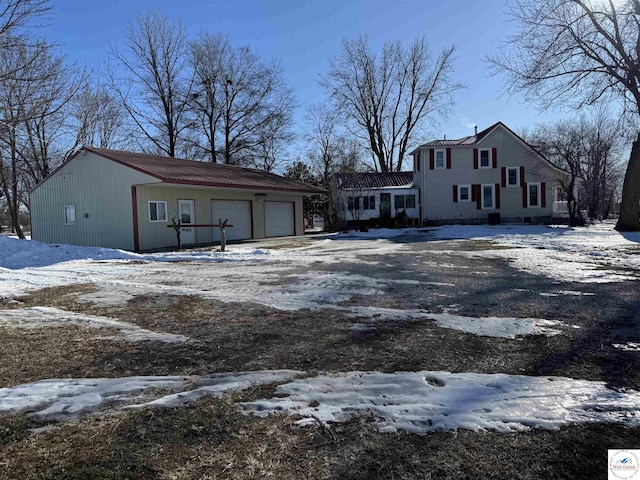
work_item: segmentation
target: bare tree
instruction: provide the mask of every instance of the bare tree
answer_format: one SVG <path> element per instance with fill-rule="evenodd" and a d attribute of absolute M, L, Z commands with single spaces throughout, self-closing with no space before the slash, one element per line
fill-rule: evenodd
<path fill-rule="evenodd" d="M 339 124 L 339 115 L 329 104 L 311 104 L 307 109 L 305 116 L 305 132 L 304 137 L 307 147 L 307 154 L 313 175 L 318 179 L 318 184 L 330 193 L 321 199 L 320 212 L 323 217 L 325 228 L 329 230 L 337 228 L 339 219 L 337 215 L 338 203 L 334 178 L 335 173 L 348 173 L 360 170 L 361 165 L 360 156 L 360 150 L 355 142 L 348 141 L 343 130 Z"/>
<path fill-rule="evenodd" d="M 39 17 L 47 13 L 51 10 L 48 0 L 0 0 L 0 38 L 7 39 L 9 44 L 16 44 L 18 39 L 24 39 L 24 30 L 34 18 Z"/>
<path fill-rule="evenodd" d="M 66 113 L 65 108 L 75 93 L 79 82 L 75 69 L 64 64 L 64 58 L 54 53 L 51 45 L 43 40 L 33 40 L 7 49 L 0 49 L 0 124 L 2 128 L 0 135 L 0 180 L 15 232 L 22 237 L 19 221 L 21 205 L 28 206 L 27 192 L 49 174 L 56 161 L 61 161 L 60 151 L 56 147 L 56 141 L 62 139 L 68 132 L 65 125 Z M 19 74 L 3 75 L 4 72 L 19 72 Z"/>
<path fill-rule="evenodd" d="M 427 42 L 421 36 L 405 47 L 400 41 L 387 42 L 379 55 L 372 51 L 366 35 L 343 41 L 341 54 L 331 59 L 329 72 L 320 78 L 320 83 L 333 100 L 334 105 L 343 115 L 352 133 L 371 151 L 376 169 L 383 171 L 400 171 L 407 151 L 426 122 L 446 118 L 453 103 L 454 93 L 463 86 L 452 79 L 455 47 L 444 48 L 436 59 L 432 58 Z"/>
<path fill-rule="evenodd" d="M 185 27 L 180 20 L 170 20 L 166 15 L 155 12 L 148 12 L 143 14 L 137 14 L 127 27 L 125 52 L 118 51 L 115 47 L 111 48 L 110 54 L 122 71 L 120 75 L 113 69 L 109 73 L 111 86 L 124 110 L 128 113 L 136 128 L 142 133 L 153 149 L 172 157 L 176 156 L 183 132 L 189 125 L 187 114 L 187 101 L 191 93 L 192 76 L 187 64 L 186 40 Z"/>
<path fill-rule="evenodd" d="M 507 74 L 507 92 L 522 92 L 539 101 L 544 109 L 561 100 L 578 107 L 592 104 L 602 99 L 615 99 L 633 124 L 638 125 L 640 118 L 640 0 L 617 1 L 607 0 L 511 0 L 508 5 L 510 15 L 520 26 L 519 32 L 507 40 L 500 53 L 487 59 L 496 71 Z M 623 185 L 621 212 L 616 228 L 620 230 L 640 230 L 640 133 L 633 146 Z"/>
<path fill-rule="evenodd" d="M 583 222 L 579 211 L 586 209 L 590 218 L 606 217 L 611 206 L 609 202 L 617 187 L 620 172 L 619 163 L 619 139 L 617 126 L 605 110 L 599 110 L 592 118 L 583 115 L 576 119 L 566 120 L 538 126 L 530 140 L 551 161 L 557 166 L 569 172 L 570 176 L 568 181 L 558 178 L 568 203 L 571 224 L 575 225 Z"/>
<path fill-rule="evenodd" d="M 191 60 L 195 75 L 195 84 L 190 103 L 202 141 L 198 145 L 210 161 L 274 168 L 274 156 L 292 138 L 290 130 L 295 102 L 295 96 L 284 80 L 282 66 L 276 61 L 264 62 L 247 46 L 236 48 L 230 44 L 228 37 L 220 34 L 214 35 L 204 32 L 191 45 Z"/>
<path fill-rule="evenodd" d="M 577 195 L 576 197 L 578 184 L 582 175 L 582 167 L 584 156 L 582 127 L 571 122 L 560 122 L 553 124 L 539 126 L 528 141 L 533 144 L 553 163 L 569 173 L 569 177 L 561 176 L 556 177 L 567 203 L 570 225 L 575 226 L 585 224 L 580 212 Z"/>
<path fill-rule="evenodd" d="M 75 125 L 75 140 L 68 152 L 72 152 L 81 145 L 90 145 L 102 148 L 116 148 L 124 144 L 123 132 L 125 112 L 108 90 L 102 85 L 92 86 L 87 84 L 73 99 L 69 115 Z"/>

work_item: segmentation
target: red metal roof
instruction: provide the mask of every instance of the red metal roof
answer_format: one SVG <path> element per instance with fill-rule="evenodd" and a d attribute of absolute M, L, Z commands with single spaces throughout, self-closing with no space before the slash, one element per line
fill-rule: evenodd
<path fill-rule="evenodd" d="M 436 140 L 428 142 L 417 148 L 436 147 L 440 146 L 444 147 L 451 146 L 459 146 L 472 145 L 477 143 L 485 137 L 492 130 L 499 125 L 503 125 L 502 122 L 498 122 L 480 132 L 474 135 L 469 136 L 458 139 L 444 140 Z"/>
<path fill-rule="evenodd" d="M 198 185 L 204 186 L 266 190 L 276 190 L 308 194 L 325 194 L 326 190 L 305 183 L 260 170 L 224 164 L 218 164 L 124 151 L 112 150 L 90 147 L 83 147 L 84 150 L 112 160 L 157 178 L 164 183 Z"/>

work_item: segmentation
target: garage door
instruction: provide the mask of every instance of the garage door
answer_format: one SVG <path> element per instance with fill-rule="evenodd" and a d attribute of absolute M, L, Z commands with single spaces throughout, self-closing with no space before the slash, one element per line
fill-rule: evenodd
<path fill-rule="evenodd" d="M 251 211 L 251 201 L 245 201 L 217 200 L 212 200 L 212 223 L 217 224 L 219 219 L 229 219 L 228 224 L 233 225 L 233 227 L 226 230 L 226 236 L 227 240 L 242 240 L 252 238 L 252 231 L 251 224 L 252 220 Z M 220 242 L 220 229 L 214 226 L 213 231 L 213 242 Z"/>
<path fill-rule="evenodd" d="M 294 221 L 294 202 L 264 202 L 265 212 L 265 236 L 267 237 L 290 236 L 295 234 Z"/>

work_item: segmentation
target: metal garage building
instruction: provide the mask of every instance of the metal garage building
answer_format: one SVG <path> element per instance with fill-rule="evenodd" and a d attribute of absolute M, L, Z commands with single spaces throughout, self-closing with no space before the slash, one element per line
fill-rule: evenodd
<path fill-rule="evenodd" d="M 84 147 L 57 169 L 31 192 L 32 239 L 45 242 L 107 247 L 138 251 L 175 247 L 177 242 L 174 229 L 166 227 L 174 220 L 182 222 L 181 239 L 183 245 L 220 242 L 219 228 L 208 226 L 226 219 L 234 226 L 226 231 L 228 241 L 304 234 L 302 199 L 306 195 L 327 193 L 322 189 L 270 173 L 230 165 L 216 164 L 129 152 Z"/>

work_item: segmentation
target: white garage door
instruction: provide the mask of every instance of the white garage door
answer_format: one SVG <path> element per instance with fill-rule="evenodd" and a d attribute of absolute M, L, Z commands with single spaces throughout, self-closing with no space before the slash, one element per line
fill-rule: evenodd
<path fill-rule="evenodd" d="M 233 227 L 226 229 L 226 236 L 227 240 L 243 240 L 252 238 L 252 231 L 251 224 L 252 220 L 251 211 L 251 201 L 245 201 L 217 200 L 212 200 L 212 223 L 217 224 L 219 219 L 228 219 L 228 224 L 233 225 Z M 217 227 L 213 227 L 213 242 L 220 242 L 220 229 Z"/>
<path fill-rule="evenodd" d="M 265 237 L 291 236 L 295 234 L 294 221 L 294 202 L 264 202 L 265 214 Z"/>

